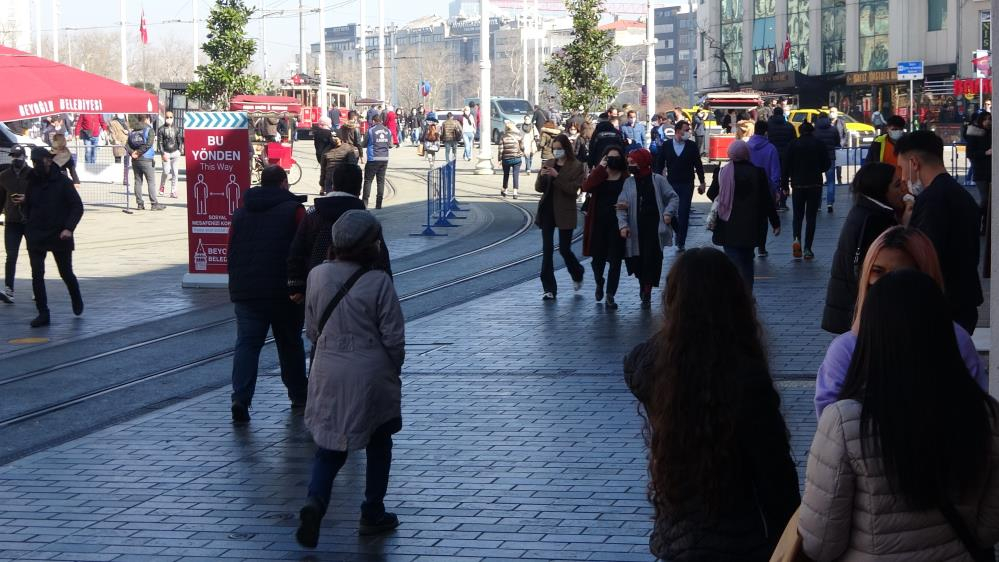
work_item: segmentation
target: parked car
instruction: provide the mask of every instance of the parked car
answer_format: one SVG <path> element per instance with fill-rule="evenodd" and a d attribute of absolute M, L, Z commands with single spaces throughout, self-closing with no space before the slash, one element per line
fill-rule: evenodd
<path fill-rule="evenodd" d="M 851 146 L 864 146 L 868 145 L 873 141 L 877 134 L 875 128 L 868 124 L 858 121 L 852 117 L 840 111 L 838 118 L 843 120 L 851 140 L 850 141 Z M 788 119 L 794 128 L 797 134 L 798 127 L 804 122 L 811 122 L 821 113 L 827 113 L 830 108 L 823 108 L 819 109 L 796 109 L 791 111 Z"/>
<path fill-rule="evenodd" d="M 505 127 L 504 122 L 508 120 L 518 124 L 523 122 L 524 116 L 529 115 L 533 116 L 534 112 L 533 106 L 528 100 L 517 98 L 497 97 L 493 97 L 491 105 L 491 138 L 493 144 L 498 144 L 502 133 Z M 464 101 L 466 105 L 479 102 L 478 98 L 466 98 Z"/>
<path fill-rule="evenodd" d="M 10 163 L 10 149 L 16 145 L 22 146 L 28 154 L 33 147 L 44 147 L 48 145 L 42 140 L 16 134 L 6 123 L 0 122 L 0 170 L 5 169 Z"/>

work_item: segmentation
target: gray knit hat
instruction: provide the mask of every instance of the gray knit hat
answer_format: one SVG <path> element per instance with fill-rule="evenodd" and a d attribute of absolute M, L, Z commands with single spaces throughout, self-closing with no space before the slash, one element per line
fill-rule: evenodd
<path fill-rule="evenodd" d="M 332 237 L 331 246 L 334 251 L 344 251 L 364 246 L 377 240 L 381 232 L 381 226 L 378 220 L 368 211 L 355 209 L 347 211 L 339 217 L 332 227 Z"/>

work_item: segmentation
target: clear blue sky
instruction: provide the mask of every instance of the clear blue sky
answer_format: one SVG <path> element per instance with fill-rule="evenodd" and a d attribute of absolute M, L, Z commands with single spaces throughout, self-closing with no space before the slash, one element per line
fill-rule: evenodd
<path fill-rule="evenodd" d="M 130 30 L 138 30 L 140 13 L 144 9 L 149 32 L 150 44 L 180 39 L 189 42 L 192 35 L 192 0 L 178 0 L 171 2 L 159 0 L 127 0 L 127 19 Z M 287 65 L 298 52 L 299 20 L 296 12 L 285 15 L 273 14 L 266 19 L 266 48 L 269 72 L 283 75 Z M 60 0 L 59 28 L 95 28 L 117 30 L 119 15 L 119 0 Z M 386 24 L 403 23 L 428 15 L 448 16 L 448 0 L 384 0 Z M 360 0 L 325 0 L 327 26 L 342 25 L 359 21 Z M 298 10 L 299 0 L 243 0 L 247 5 L 258 9 L 262 3 L 265 13 L 282 10 Z M 306 46 L 320 39 L 318 14 L 310 13 L 305 16 Z M 51 0 L 42 0 L 42 33 L 51 31 Z M 378 23 L 378 0 L 367 0 L 367 23 L 375 27 Z M 202 22 L 201 30 L 204 34 L 204 20 L 215 0 L 198 0 L 199 17 Z M 259 40 L 260 34 L 260 21 L 254 20 L 249 25 L 248 32 Z M 301 0 L 305 8 L 318 8 L 320 0 Z M 182 20 L 189 23 L 163 23 L 171 20 Z"/>

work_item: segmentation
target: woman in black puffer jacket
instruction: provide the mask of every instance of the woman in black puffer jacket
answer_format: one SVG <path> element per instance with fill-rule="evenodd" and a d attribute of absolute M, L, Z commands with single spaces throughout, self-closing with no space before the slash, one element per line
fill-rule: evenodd
<path fill-rule="evenodd" d="M 991 132 L 992 122 L 991 114 L 987 112 L 982 112 L 975 116 L 965 133 L 967 158 L 971 160 L 974 170 L 973 179 L 979 191 L 983 220 L 984 222 L 989 207 L 991 186 L 991 152 L 992 136 Z"/>
<path fill-rule="evenodd" d="M 673 562 L 766 562 L 800 500 L 797 473 L 791 455 L 787 430 L 780 411 L 780 397 L 774 389 L 752 295 L 736 267 L 722 252 L 712 248 L 697 248 L 680 255 L 668 275 L 664 303 L 664 327 L 648 341 L 636 347 L 624 361 L 625 380 L 641 403 L 646 423 L 644 432 L 649 449 L 649 499 L 656 511 L 650 543 L 652 555 Z"/>
<path fill-rule="evenodd" d="M 896 166 L 877 162 L 864 165 L 857 173 L 851 186 L 855 198 L 855 202 L 844 223 L 833 259 L 822 322 L 822 329 L 835 334 L 841 334 L 850 330 L 853 323 L 859 278 L 859 270 L 873 241 L 886 230 L 897 224 L 896 216 L 903 208 L 901 179 L 896 174 Z"/>

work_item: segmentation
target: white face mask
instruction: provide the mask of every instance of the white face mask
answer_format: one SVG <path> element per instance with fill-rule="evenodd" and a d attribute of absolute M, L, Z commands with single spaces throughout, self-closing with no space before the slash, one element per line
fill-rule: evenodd
<path fill-rule="evenodd" d="M 908 189 L 910 194 L 915 197 L 918 197 L 924 188 L 921 180 L 917 179 L 914 181 L 910 179 L 907 183 Z"/>
<path fill-rule="evenodd" d="M 165 120 L 165 124 L 168 125 L 168 126 L 173 124 L 174 119 L 172 118 L 166 118 Z"/>
<path fill-rule="evenodd" d="M 888 136 L 894 141 L 898 141 L 905 133 L 901 130 L 893 129 L 888 131 Z"/>
<path fill-rule="evenodd" d="M 553 155 L 555 159 L 561 159 L 565 157 L 565 150 L 561 149 L 557 149 L 553 150 Z"/>
<path fill-rule="evenodd" d="M 688 130 L 687 132 L 684 132 L 682 136 L 682 139 L 686 141 L 691 139 L 691 134 Z"/>

